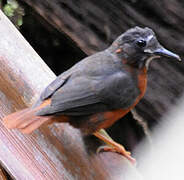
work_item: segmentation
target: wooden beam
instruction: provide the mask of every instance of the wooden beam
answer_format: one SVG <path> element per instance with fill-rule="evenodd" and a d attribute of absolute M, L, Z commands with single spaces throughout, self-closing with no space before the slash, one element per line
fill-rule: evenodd
<path fill-rule="evenodd" d="M 70 179 L 107 179 L 108 176 L 111 179 L 118 179 L 123 176 L 125 180 L 129 169 L 134 177 L 139 177 L 139 175 L 134 167 L 125 158 L 118 154 L 109 152 L 105 153 L 96 154 L 96 149 L 100 145 L 94 137 L 89 137 L 83 138 L 79 130 L 75 129 L 67 124 L 55 124 L 48 127 L 44 127 L 30 135 L 24 135 L 16 130 L 9 130 L 4 127 L 0 120 L 0 161 L 14 179 Z M 31 105 L 36 99 L 40 93 L 40 92 L 56 77 L 11 23 L 0 10 L 0 32 L 1 36 L 0 41 L 0 119 L 2 119 L 5 115 Z"/>
<path fill-rule="evenodd" d="M 167 41 L 167 45 L 168 47 L 177 49 L 179 53 L 182 52 L 183 46 L 183 41 L 179 38 L 183 38 L 183 33 L 184 27 L 182 24 L 184 14 L 183 9 L 182 2 L 177 2 L 169 0 L 165 4 L 165 0 L 160 0 L 159 2 L 153 1 L 144 1 L 140 2 L 132 1 L 123 2 L 120 0 L 112 1 L 100 0 L 102 1 L 78 0 L 79 1 L 72 0 L 68 1 L 64 0 L 55 0 L 51 1 L 47 0 L 19 0 L 26 3 L 32 7 L 44 18 L 51 24 L 59 30 L 63 32 L 72 39 L 78 44 L 80 48 L 88 54 L 104 49 L 110 43 L 119 35 L 123 32 L 131 27 L 138 25 L 141 26 L 148 26 L 154 29 L 157 33 L 162 41 Z"/>
<path fill-rule="evenodd" d="M 4 171 L 0 165 L 0 180 L 8 180 L 8 179 L 5 174 Z"/>

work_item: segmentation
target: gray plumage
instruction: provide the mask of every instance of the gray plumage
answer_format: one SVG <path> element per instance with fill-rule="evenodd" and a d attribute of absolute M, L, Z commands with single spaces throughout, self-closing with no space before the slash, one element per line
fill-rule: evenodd
<path fill-rule="evenodd" d="M 43 115 L 60 114 L 76 116 L 87 115 L 93 114 L 99 112 L 108 111 L 121 108 L 125 109 L 129 107 L 134 103 L 140 92 L 138 88 L 138 76 L 139 70 L 145 67 L 147 60 L 151 58 L 152 59 L 158 55 L 167 56 L 180 60 L 179 56 L 163 48 L 157 40 L 154 33 L 151 29 L 135 27 L 122 34 L 114 41 L 110 47 L 103 51 L 95 54 L 84 59 L 59 76 L 45 89 L 41 95 L 37 105 L 46 99 L 51 98 L 51 104 L 43 108 L 37 112 L 37 115 Z"/>
<path fill-rule="evenodd" d="M 48 106 L 43 108 L 37 112 L 37 115 L 46 115 L 58 113 L 58 114 L 73 115 L 85 115 L 92 114 L 97 112 L 106 111 L 119 108 L 126 108 L 132 104 L 137 96 L 139 92 L 134 81 L 128 73 L 125 73 L 121 60 L 118 58 L 107 50 L 100 52 L 86 58 L 75 65 L 70 69 L 59 76 L 44 90 L 40 97 L 42 102 L 43 101 L 51 96 L 52 103 Z"/>

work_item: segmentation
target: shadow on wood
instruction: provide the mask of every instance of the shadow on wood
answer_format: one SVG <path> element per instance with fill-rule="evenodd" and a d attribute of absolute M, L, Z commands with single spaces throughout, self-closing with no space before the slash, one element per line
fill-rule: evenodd
<path fill-rule="evenodd" d="M 7 180 L 8 178 L 6 176 L 4 171 L 0 165 L 0 180 Z"/>

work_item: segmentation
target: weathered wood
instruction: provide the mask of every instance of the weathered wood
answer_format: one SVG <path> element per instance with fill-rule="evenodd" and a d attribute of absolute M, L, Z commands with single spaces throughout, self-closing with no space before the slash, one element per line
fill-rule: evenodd
<path fill-rule="evenodd" d="M 129 169 L 132 175 L 138 179 L 139 179 L 139 175 L 134 167 L 130 164 L 128 160 L 116 153 L 104 152 L 105 153 L 96 154 L 96 149 L 99 145 L 98 141 L 93 137 L 89 137 L 83 138 L 78 130 L 66 124 L 56 124 L 43 127 L 35 132 L 31 135 L 24 135 L 16 130 L 9 130 L 4 127 L 1 120 L 0 123 L 0 161 L 13 178 L 21 180 L 22 179 L 45 179 L 52 179 L 56 180 L 63 179 L 90 179 L 120 179 L 117 177 L 124 177 L 121 179 L 127 179 L 127 173 Z M 31 105 L 35 100 L 45 86 L 55 78 L 55 76 L 36 53 L 4 15 L 0 10 L 0 32 L 1 36 L 0 41 L 0 119 L 2 119 L 5 115 Z"/>
<path fill-rule="evenodd" d="M 0 180 L 7 180 L 6 176 L 2 168 L 1 167 L 0 165 Z"/>
<path fill-rule="evenodd" d="M 136 25 L 147 26 L 152 27 L 157 33 L 163 43 L 167 43 L 167 47 L 174 48 L 179 52 L 183 52 L 182 50 L 184 47 L 182 39 L 184 27 L 181 23 L 184 15 L 182 3 L 181 1 L 165 0 L 158 1 L 154 0 L 150 2 L 145 0 L 141 1 L 123 1 L 119 0 L 115 1 L 108 1 L 103 0 L 99 1 L 85 1 L 81 0 L 77 1 L 73 0 L 69 1 L 63 0 L 52 0 L 54 1 L 44 0 L 37 1 L 35 0 L 21 0 L 27 3 L 35 9 L 39 13 L 50 23 L 54 25 L 59 30 L 63 31 L 71 38 L 88 54 L 98 51 L 104 48 L 116 38 L 120 34 L 129 28 Z"/>
<path fill-rule="evenodd" d="M 137 25 L 140 26 L 147 26 L 152 28 L 156 33 L 160 42 L 167 48 L 183 56 L 184 42 L 183 34 L 184 28 L 183 24 L 184 10 L 183 2 L 178 0 L 175 1 L 171 0 L 150 1 L 144 0 L 140 1 L 132 0 L 128 1 L 116 0 L 87 1 L 79 0 L 80 1 L 72 0 L 68 1 L 64 0 L 55 0 L 51 1 L 47 0 L 20 0 L 25 2 L 35 9 L 36 11 L 50 23 L 59 30 L 63 32 L 73 40 L 75 41 L 80 48 L 88 54 L 101 50 L 108 46 L 117 36 L 129 28 Z M 136 109 L 141 117 L 148 122 L 149 127 L 153 127 L 160 119 L 177 101 L 184 89 L 184 83 L 183 79 L 184 71 L 184 64 L 161 58 L 163 59 L 152 62 L 149 72 L 148 88 L 145 97 L 136 107 Z"/>

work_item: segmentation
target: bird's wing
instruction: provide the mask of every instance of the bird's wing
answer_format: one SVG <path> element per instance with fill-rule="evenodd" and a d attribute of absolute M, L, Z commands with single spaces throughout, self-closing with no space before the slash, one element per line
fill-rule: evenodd
<path fill-rule="evenodd" d="M 61 88 L 57 89 L 51 97 L 51 104 L 39 110 L 38 115 L 58 114 L 73 115 L 86 115 L 94 113 L 99 112 L 110 110 L 114 107 L 120 106 L 120 98 L 123 94 L 120 92 L 127 92 L 127 90 L 124 91 L 118 84 L 126 83 L 127 79 L 125 75 L 114 74 L 109 77 L 103 76 L 99 77 L 95 79 L 88 79 L 90 78 L 85 76 L 73 77 L 71 76 L 65 84 Z M 111 103 L 117 103 L 116 104 Z"/>
<path fill-rule="evenodd" d="M 70 77 L 71 75 L 71 71 L 69 70 L 65 72 L 60 75 L 53 81 L 47 86 L 41 94 L 39 98 L 36 102 L 32 107 L 33 108 L 34 108 L 40 105 L 40 103 L 41 105 L 43 101 L 51 97 L 57 90 L 58 89 L 62 87 L 67 81 Z"/>
<path fill-rule="evenodd" d="M 47 99 L 48 98 L 56 91 L 57 91 L 57 89 L 63 86 L 67 81 L 70 77 L 71 74 L 69 73 L 65 73 L 67 72 L 64 73 L 60 75 L 52 82 L 47 86 L 45 90 L 41 93 L 40 98 L 42 101 Z"/>
<path fill-rule="evenodd" d="M 72 110 L 75 111 L 75 109 L 93 104 L 100 102 L 100 100 L 97 95 L 94 89 L 96 82 L 85 77 L 77 77 L 71 76 L 63 86 L 62 86 L 53 93 L 51 97 L 51 103 L 50 105 L 43 108 L 36 114 L 41 115 L 43 115 L 59 113 L 69 112 L 70 110 L 70 114 Z"/>

